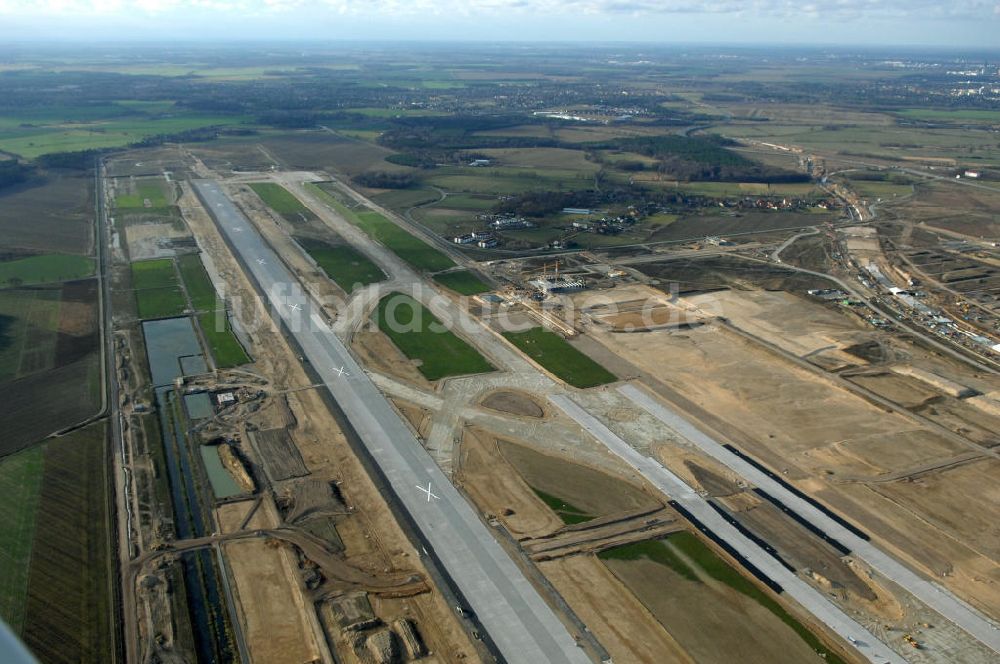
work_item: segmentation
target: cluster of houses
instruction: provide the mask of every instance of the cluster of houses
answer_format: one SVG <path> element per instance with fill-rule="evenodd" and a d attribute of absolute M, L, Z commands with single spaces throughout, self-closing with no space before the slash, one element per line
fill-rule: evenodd
<path fill-rule="evenodd" d="M 513 230 L 533 228 L 535 224 L 520 216 L 509 214 L 483 214 L 478 216 L 479 220 L 489 225 L 489 227 L 495 230 Z"/>
<path fill-rule="evenodd" d="M 829 199 L 816 202 L 805 199 L 794 198 L 746 197 L 736 199 L 727 199 L 718 202 L 719 207 L 742 209 L 788 210 L 801 209 L 811 206 L 819 207 L 823 209 L 837 209 L 843 205 L 834 199 Z"/>
<path fill-rule="evenodd" d="M 479 220 L 487 224 L 489 230 L 483 231 L 476 231 L 462 235 L 452 237 L 453 243 L 463 245 L 475 244 L 481 248 L 492 248 L 499 245 L 499 239 L 495 233 L 499 231 L 535 228 L 535 224 L 521 217 L 507 214 L 485 214 L 477 216 Z"/>
<path fill-rule="evenodd" d="M 572 228 L 586 232 L 592 232 L 605 235 L 612 235 L 620 233 L 635 223 L 635 219 L 631 216 L 619 216 L 617 217 L 606 217 L 592 221 L 587 220 L 585 221 L 578 220 L 572 222 Z"/>
<path fill-rule="evenodd" d="M 495 235 L 491 232 L 475 231 L 475 232 L 453 237 L 452 240 L 455 244 L 465 245 L 470 244 L 475 244 L 481 248 L 492 248 L 497 246 L 499 242 Z"/>

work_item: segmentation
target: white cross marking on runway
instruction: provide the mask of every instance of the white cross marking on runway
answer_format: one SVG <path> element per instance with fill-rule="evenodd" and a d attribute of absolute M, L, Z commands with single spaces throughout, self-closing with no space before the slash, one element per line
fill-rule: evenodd
<path fill-rule="evenodd" d="M 344 375 L 350 376 L 350 374 L 345 370 L 343 366 L 339 367 L 341 368 L 334 368 L 333 371 L 337 372 L 340 377 L 346 376 Z"/>
<path fill-rule="evenodd" d="M 302 307 L 301 305 L 297 303 L 293 303 L 288 305 L 290 309 L 294 310 L 295 311 L 300 311 Z"/>
<path fill-rule="evenodd" d="M 265 259 L 261 258 L 257 259 L 258 264 L 262 265 L 266 264 L 266 263 Z"/>
<path fill-rule="evenodd" d="M 440 498 L 435 494 L 431 490 L 431 482 L 429 482 L 426 488 L 418 485 L 415 487 L 419 490 L 427 494 L 427 503 L 431 502 L 431 499 L 439 500 Z"/>

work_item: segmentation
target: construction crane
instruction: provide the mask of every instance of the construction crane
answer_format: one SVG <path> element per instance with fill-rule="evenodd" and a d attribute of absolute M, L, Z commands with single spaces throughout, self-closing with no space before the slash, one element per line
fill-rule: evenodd
<path fill-rule="evenodd" d="M 553 277 L 555 280 L 559 280 L 559 272 L 560 262 L 561 261 L 557 260 L 553 263 L 544 263 L 540 270 L 535 270 L 531 273 L 541 271 L 543 279 L 548 277 L 548 269 L 550 266 L 554 268 Z"/>

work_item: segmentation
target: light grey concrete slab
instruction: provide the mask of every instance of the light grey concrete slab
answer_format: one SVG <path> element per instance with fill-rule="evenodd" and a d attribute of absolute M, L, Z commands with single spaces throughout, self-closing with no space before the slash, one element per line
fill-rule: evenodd
<path fill-rule="evenodd" d="M 331 329 L 330 325 L 266 242 L 214 181 L 197 181 L 193 183 L 218 224 L 275 311 L 298 341 L 304 356 L 321 377 L 420 532 L 507 662 L 528 664 L 551 663 L 582 664 L 591 660 L 459 492 L 455 489 Z"/>

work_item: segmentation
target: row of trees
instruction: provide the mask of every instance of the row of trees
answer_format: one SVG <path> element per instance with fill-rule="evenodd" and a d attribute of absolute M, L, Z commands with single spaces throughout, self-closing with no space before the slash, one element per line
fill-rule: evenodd
<path fill-rule="evenodd" d="M 9 159 L 0 161 L 0 189 L 25 182 L 32 174 L 34 169 L 31 167 L 22 163 L 15 159 Z"/>

